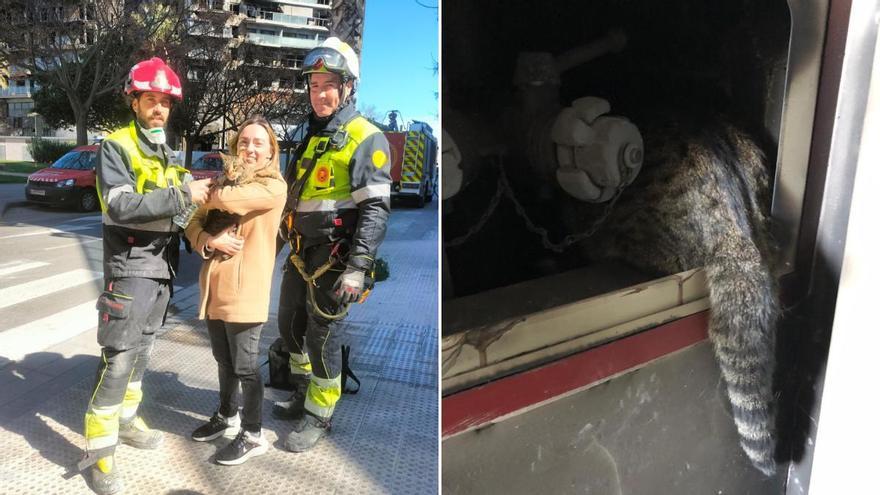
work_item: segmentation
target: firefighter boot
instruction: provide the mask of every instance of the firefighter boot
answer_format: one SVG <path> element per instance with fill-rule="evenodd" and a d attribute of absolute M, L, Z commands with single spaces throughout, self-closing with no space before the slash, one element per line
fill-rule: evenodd
<path fill-rule="evenodd" d="M 330 430 L 330 418 L 322 419 L 306 411 L 294 425 L 294 429 L 288 436 L 285 443 L 286 448 L 293 452 L 304 452 L 315 446 L 319 440 L 328 434 Z"/>
<path fill-rule="evenodd" d="M 139 449 L 155 449 L 162 443 L 163 437 L 162 432 L 155 430 L 149 428 L 140 416 L 136 416 L 130 421 L 126 422 L 120 421 L 119 430 L 119 438 L 121 442 Z"/>
<path fill-rule="evenodd" d="M 91 487 L 93 491 L 99 495 L 111 495 L 121 492 L 124 488 L 124 484 L 119 470 L 115 464 L 114 456 L 111 455 L 100 459 L 91 467 Z"/>
<path fill-rule="evenodd" d="M 272 409 L 272 416 L 278 419 L 290 420 L 300 418 L 303 414 L 306 394 L 310 381 L 310 375 L 303 375 L 293 374 L 291 377 L 293 388 L 291 395 L 286 401 L 275 402 Z"/>

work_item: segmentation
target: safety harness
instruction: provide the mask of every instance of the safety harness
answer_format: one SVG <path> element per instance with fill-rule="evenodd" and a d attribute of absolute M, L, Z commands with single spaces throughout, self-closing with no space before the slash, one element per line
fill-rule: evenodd
<path fill-rule="evenodd" d="M 317 268 L 312 274 L 308 273 L 305 262 L 299 255 L 301 244 L 301 236 L 293 230 L 294 217 L 305 183 L 311 175 L 319 159 L 327 152 L 332 149 L 341 149 L 345 144 L 348 136 L 344 128 L 348 121 L 334 131 L 329 138 L 324 138 L 316 145 L 315 152 L 302 175 L 296 179 L 288 196 L 286 208 L 287 212 L 285 219 L 288 239 L 291 249 L 289 259 L 306 283 L 308 295 L 308 301 L 316 315 L 331 321 L 343 319 L 347 314 L 349 305 L 344 303 L 337 314 L 329 314 L 320 309 L 317 303 L 314 292 L 318 279 L 333 267 L 336 263 L 342 261 L 338 257 L 338 252 L 343 239 L 336 241 L 331 249 L 327 262 Z M 329 133 L 322 131 L 319 135 Z M 297 164 L 293 165 L 298 168 Z"/>
<path fill-rule="evenodd" d="M 338 321 L 347 315 L 350 304 L 346 303 L 341 306 L 338 313 L 333 314 L 323 311 L 317 303 L 314 292 L 319 278 L 338 264 L 344 264 L 344 259 L 347 255 L 348 240 L 344 238 L 336 239 L 331 238 L 332 245 L 327 261 L 316 269 L 310 274 L 303 259 L 299 254 L 301 250 L 301 237 L 294 229 L 294 217 L 306 183 L 309 179 L 321 157 L 326 153 L 332 150 L 340 150 L 346 146 L 349 137 L 346 126 L 358 116 L 356 114 L 332 131 L 321 130 L 317 135 L 320 140 L 315 146 L 314 153 L 308 160 L 304 173 L 296 179 L 292 186 L 287 200 L 285 220 L 287 232 L 287 239 L 291 249 L 289 259 L 306 283 L 308 295 L 308 302 L 316 315 L 331 321 Z M 371 291 L 375 278 L 374 268 L 365 274 L 365 286 L 358 303 L 364 302 Z M 294 162 L 294 173 L 298 173 L 298 165 Z M 308 146 L 307 140 L 303 145 Z"/>

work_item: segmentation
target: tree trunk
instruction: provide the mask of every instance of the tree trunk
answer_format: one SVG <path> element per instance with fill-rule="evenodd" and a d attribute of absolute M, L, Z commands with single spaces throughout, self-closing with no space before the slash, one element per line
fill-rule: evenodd
<path fill-rule="evenodd" d="M 88 111 L 77 107 L 73 107 L 73 110 L 76 121 L 77 146 L 88 145 L 88 138 L 87 121 Z"/>
<path fill-rule="evenodd" d="M 186 136 L 185 143 L 185 160 L 184 167 L 188 169 L 192 165 L 193 148 L 196 141 L 193 136 Z"/>

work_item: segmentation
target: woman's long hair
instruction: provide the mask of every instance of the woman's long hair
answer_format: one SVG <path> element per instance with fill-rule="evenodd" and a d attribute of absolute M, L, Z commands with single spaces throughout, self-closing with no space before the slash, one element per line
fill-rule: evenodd
<path fill-rule="evenodd" d="M 270 123 L 263 117 L 259 115 L 255 115 L 248 119 L 239 126 L 238 130 L 229 143 L 229 155 L 224 156 L 224 171 L 227 179 L 234 182 L 240 182 L 244 179 L 248 179 L 255 176 L 273 176 L 280 177 L 280 147 L 275 134 Z M 249 126 L 254 124 L 259 125 L 265 129 L 269 137 L 269 142 L 271 149 L 272 155 L 267 165 L 258 169 L 248 169 L 242 166 L 241 160 L 238 157 L 238 142 L 240 134 Z"/>

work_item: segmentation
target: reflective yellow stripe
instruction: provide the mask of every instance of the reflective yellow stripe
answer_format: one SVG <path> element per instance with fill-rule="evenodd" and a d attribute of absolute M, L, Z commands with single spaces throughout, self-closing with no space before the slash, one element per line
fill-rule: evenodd
<path fill-rule="evenodd" d="M 357 148 L 365 139 L 381 131 L 363 117 L 358 116 L 346 124 L 343 128 L 348 137 L 341 149 L 330 148 L 318 158 L 312 172 L 302 188 L 301 198 L 304 202 L 311 199 L 330 200 L 342 200 L 349 197 L 351 187 L 349 171 L 349 165 Z M 302 176 L 308 167 L 309 161 L 314 159 L 318 145 L 323 142 L 329 147 L 329 137 L 311 137 L 305 151 L 297 164 L 297 177 Z"/>
<path fill-rule="evenodd" d="M 112 470 L 114 462 L 113 456 L 109 456 L 101 458 L 97 461 L 96 465 L 104 474 L 108 473 Z"/>
<path fill-rule="evenodd" d="M 108 364 L 103 348 L 101 354 L 103 365 L 99 379 L 89 403 L 89 408 L 84 418 L 84 435 L 86 439 L 87 448 L 94 449 L 116 444 L 118 433 L 118 424 L 120 404 L 109 406 L 97 407 L 93 405 L 94 399 L 103 382 L 103 380 L 108 368 Z"/>
<path fill-rule="evenodd" d="M 130 382 L 126 389 L 125 395 L 123 399 L 121 415 L 122 418 L 130 418 L 134 416 L 143 397 L 143 392 L 141 389 L 141 382 Z"/>
<path fill-rule="evenodd" d="M 424 153 L 425 145 L 425 135 L 416 131 L 409 131 L 406 136 L 404 157 L 401 174 L 401 182 L 420 182 L 423 174 Z"/>
<path fill-rule="evenodd" d="M 116 423 L 116 429 L 110 434 L 103 436 L 86 437 L 86 445 L 87 449 L 93 451 L 107 447 L 111 447 L 117 444 L 118 440 L 118 420 Z"/>
<path fill-rule="evenodd" d="M 290 373 L 298 375 L 310 375 L 312 372 L 312 367 L 308 356 L 304 354 L 290 353 L 289 358 Z"/>
<path fill-rule="evenodd" d="M 163 188 L 180 185 L 186 169 L 177 165 L 166 166 L 160 158 L 143 155 L 138 144 L 138 138 L 134 120 L 127 127 L 118 130 L 109 135 L 106 139 L 114 142 L 121 146 L 131 162 L 132 171 L 135 173 L 136 193 L 143 194 L 158 188 Z M 107 207 L 98 181 L 96 185 L 98 196 L 102 211 L 106 212 Z"/>
<path fill-rule="evenodd" d="M 332 416 L 336 404 L 342 394 L 341 383 L 341 375 L 331 379 L 323 379 L 313 375 L 310 382 L 307 393 L 305 403 L 305 409 L 316 416 L 326 419 Z"/>
<path fill-rule="evenodd" d="M 115 445 L 117 441 L 119 422 L 119 406 L 112 406 L 113 411 L 108 413 L 108 408 L 92 408 L 85 414 L 85 428 L 84 435 L 86 439 L 87 448 L 93 450 L 109 446 Z M 100 414 L 96 410 L 100 410 Z"/>

